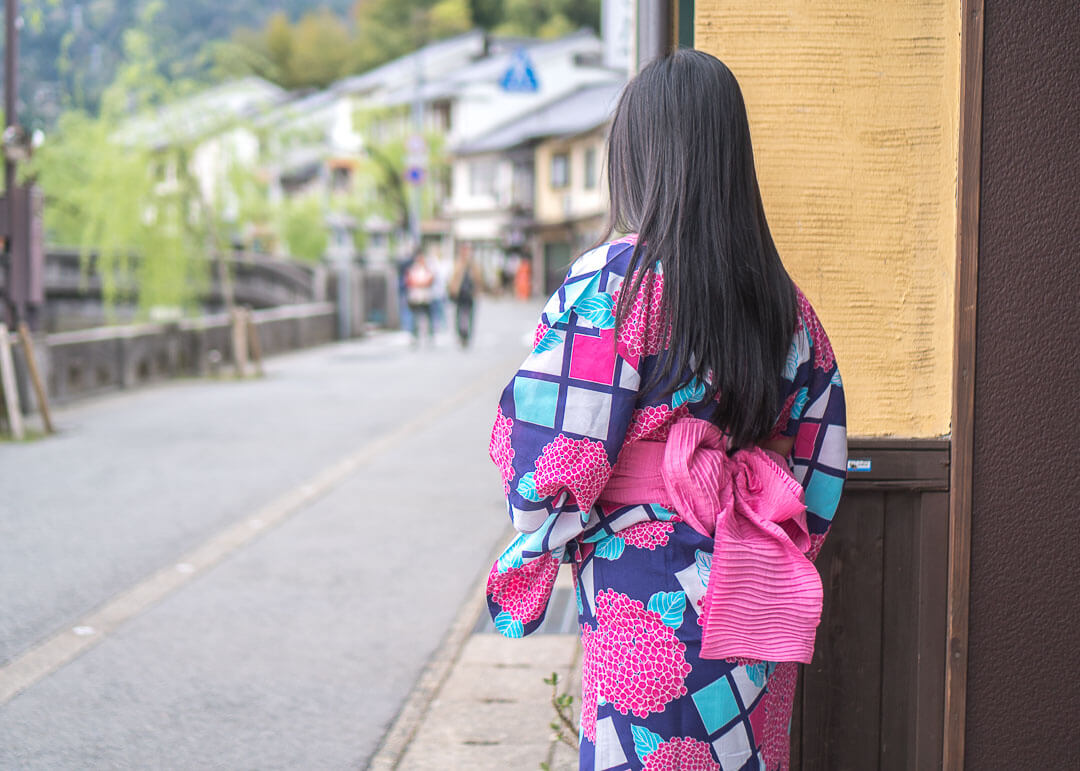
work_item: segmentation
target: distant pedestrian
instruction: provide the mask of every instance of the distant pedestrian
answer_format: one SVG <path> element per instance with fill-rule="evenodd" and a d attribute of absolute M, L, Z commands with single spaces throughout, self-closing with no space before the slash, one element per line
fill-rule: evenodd
<path fill-rule="evenodd" d="M 463 244 L 456 261 L 449 285 L 450 296 L 456 306 L 456 330 L 461 346 L 466 347 L 470 341 L 474 319 L 476 298 L 482 285 L 482 277 L 478 268 L 472 260 L 471 249 L 468 244 Z"/>
<path fill-rule="evenodd" d="M 412 319 L 411 328 L 414 346 L 418 345 L 420 336 L 419 328 L 421 317 L 426 318 L 426 334 L 430 342 L 434 343 L 434 330 L 432 312 L 433 290 L 435 277 L 422 252 L 418 252 L 415 256 L 405 275 L 406 296 Z"/>
<path fill-rule="evenodd" d="M 532 267 L 531 260 L 527 258 L 521 258 L 515 277 L 515 296 L 520 300 L 526 300 L 531 296 L 532 276 Z"/>

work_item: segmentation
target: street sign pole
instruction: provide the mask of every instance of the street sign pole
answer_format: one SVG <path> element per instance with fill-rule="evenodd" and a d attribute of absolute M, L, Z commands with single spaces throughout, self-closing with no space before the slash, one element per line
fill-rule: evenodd
<path fill-rule="evenodd" d="M 412 108 L 412 120 L 414 137 L 421 137 L 423 128 L 423 113 L 421 91 L 423 83 L 422 46 L 415 52 L 416 62 L 416 70 Z M 411 180 L 412 184 L 410 203 L 411 212 L 410 221 L 414 250 L 418 251 L 421 247 L 422 241 L 420 222 L 421 214 L 421 187 L 419 178 Z M 411 146 L 407 155 L 414 155 L 416 149 Z M 407 162 L 411 169 L 412 157 Z M 409 144 L 413 144 L 412 137 Z"/>

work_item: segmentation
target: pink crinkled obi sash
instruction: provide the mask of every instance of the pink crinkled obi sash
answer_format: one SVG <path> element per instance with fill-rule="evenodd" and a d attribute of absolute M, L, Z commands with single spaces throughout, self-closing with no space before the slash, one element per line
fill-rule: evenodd
<path fill-rule="evenodd" d="M 810 662 L 822 609 L 822 584 L 816 569 L 805 553 L 811 549 L 801 485 L 762 448 L 743 449 L 728 457 L 721 429 L 707 421 L 688 417 L 674 423 L 665 442 L 638 441 L 624 447 L 599 500 L 610 505 L 660 503 L 676 511 L 694 530 L 714 540 L 713 561 L 703 606 L 702 658 Z"/>

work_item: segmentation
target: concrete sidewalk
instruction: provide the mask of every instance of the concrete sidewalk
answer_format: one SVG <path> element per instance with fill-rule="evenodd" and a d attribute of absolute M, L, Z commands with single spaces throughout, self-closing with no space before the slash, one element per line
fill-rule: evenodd
<path fill-rule="evenodd" d="M 495 632 L 488 618 L 482 587 L 478 587 L 465 604 L 439 653 L 432 659 L 369 767 L 372 771 L 421 771 L 469 769 L 473 771 L 537 770 L 542 762 L 559 771 L 577 769 L 577 752 L 556 739 L 550 724 L 557 719 L 550 686 L 543 681 L 554 672 L 560 676 L 559 691 L 573 695 L 575 724 L 580 708 L 580 646 L 574 617 L 575 632 L 565 633 L 570 612 L 560 606 L 559 597 L 573 596 L 569 569 L 562 569 L 556 587 L 556 593 L 544 625 L 529 638 L 510 640 Z"/>

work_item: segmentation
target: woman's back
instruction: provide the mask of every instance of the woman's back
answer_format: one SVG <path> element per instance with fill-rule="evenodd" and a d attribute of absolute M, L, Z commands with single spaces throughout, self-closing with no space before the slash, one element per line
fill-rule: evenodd
<path fill-rule="evenodd" d="M 530 634 L 541 624 L 561 562 L 573 568 L 583 645 L 582 768 L 774 768 L 785 766 L 796 662 L 809 660 L 821 602 L 821 584 L 811 564 L 835 511 L 847 465 L 843 390 L 831 347 L 809 303 L 788 278 L 768 232 L 758 193 L 742 100 L 730 71 L 705 54 L 683 51 L 651 65 L 628 86 L 615 113 L 609 152 L 613 227 L 642 233 L 601 245 L 581 256 L 544 309 L 531 352 L 501 395 L 489 454 L 501 471 L 511 517 L 520 534 L 490 570 L 487 602 L 497 629 L 509 638 Z M 781 466 L 766 456 L 764 447 L 782 448 Z"/>

